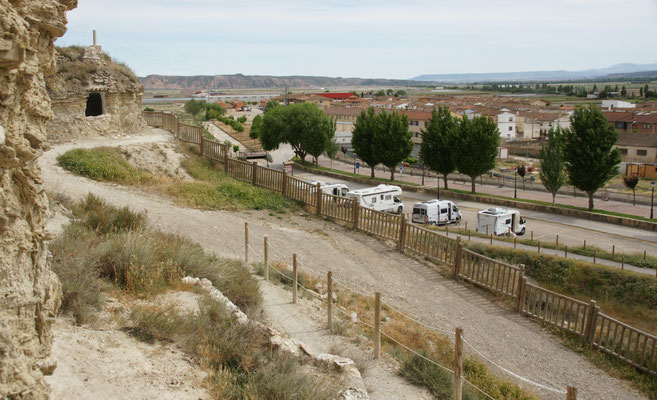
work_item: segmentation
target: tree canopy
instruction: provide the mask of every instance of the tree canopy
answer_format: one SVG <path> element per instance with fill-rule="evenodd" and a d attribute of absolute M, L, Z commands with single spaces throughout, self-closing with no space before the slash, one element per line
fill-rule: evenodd
<path fill-rule="evenodd" d="M 394 180 L 395 167 L 410 155 L 413 149 L 412 134 L 409 129 L 409 121 L 406 115 L 394 112 L 388 114 L 384 109 L 380 114 L 376 115 L 378 122 L 374 131 L 373 150 L 380 162 L 391 170 L 391 181 Z"/>
<path fill-rule="evenodd" d="M 440 106 L 438 110 L 434 109 L 431 117 L 427 122 L 426 128 L 421 130 L 422 138 L 422 142 L 420 150 L 420 157 L 425 165 L 438 173 L 443 174 L 445 189 L 448 189 L 447 176 L 456 169 L 456 164 L 458 129 L 458 125 L 457 121 L 450 113 L 447 107 Z M 440 186 L 438 183 L 438 197 L 440 197 Z"/>
<path fill-rule="evenodd" d="M 195 116 L 204 109 L 206 104 L 205 101 L 204 101 L 192 99 L 185 103 L 184 108 L 185 111 Z"/>
<path fill-rule="evenodd" d="M 263 119 L 261 115 L 256 115 L 253 120 L 251 126 L 251 128 L 249 132 L 249 137 L 252 139 L 258 139 L 260 130 L 262 126 Z"/>
<path fill-rule="evenodd" d="M 540 149 L 539 157 L 541 161 L 541 167 L 539 176 L 543 185 L 552 195 L 552 205 L 555 205 L 556 195 L 559 189 L 566 183 L 567 179 L 565 168 L 565 163 L 563 145 L 563 130 L 558 126 L 556 130 L 550 129 L 547 136 L 547 140 Z"/>
<path fill-rule="evenodd" d="M 615 128 L 609 124 L 603 113 L 596 107 L 592 105 L 588 109 L 578 105 L 571 117 L 571 128 L 564 131 L 564 152 L 566 169 L 573 185 L 588 194 L 589 200 L 589 210 L 593 209 L 594 205 L 593 196 L 596 191 L 603 186 L 614 176 L 618 173 L 618 166 L 621 160 L 620 151 L 613 148 L 618 138 L 618 134 Z"/>
<path fill-rule="evenodd" d="M 303 161 L 308 154 L 318 157 L 325 149 L 329 141 L 334 136 L 335 126 L 332 120 L 313 103 L 301 103 L 288 106 L 275 106 L 265 113 L 261 124 L 256 130 L 264 150 L 276 150 L 281 143 L 288 143 L 294 150 L 296 155 Z"/>
<path fill-rule="evenodd" d="M 371 177 L 375 178 L 375 166 L 381 162 L 374 148 L 374 139 L 377 128 L 378 120 L 375 108 L 370 106 L 367 111 L 362 111 L 355 121 L 352 133 L 352 146 L 356 155 L 371 168 Z"/>
<path fill-rule="evenodd" d="M 459 122 L 458 137 L 457 141 L 458 155 L 456 162 L 456 166 L 459 171 L 471 178 L 471 192 L 475 194 L 475 178 L 480 175 L 494 168 L 497 156 L 500 139 L 500 135 L 496 124 L 491 118 L 482 116 L 476 116 L 471 120 L 464 116 Z"/>

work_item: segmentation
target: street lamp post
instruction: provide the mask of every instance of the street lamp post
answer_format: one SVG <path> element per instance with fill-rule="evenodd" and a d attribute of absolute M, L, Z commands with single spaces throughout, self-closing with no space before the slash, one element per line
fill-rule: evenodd
<path fill-rule="evenodd" d="M 650 219 L 653 219 L 653 211 L 654 197 L 655 181 L 652 181 L 651 184 L 651 204 L 650 215 Z"/>
<path fill-rule="evenodd" d="M 517 199 L 517 167 L 514 171 L 514 199 Z"/>

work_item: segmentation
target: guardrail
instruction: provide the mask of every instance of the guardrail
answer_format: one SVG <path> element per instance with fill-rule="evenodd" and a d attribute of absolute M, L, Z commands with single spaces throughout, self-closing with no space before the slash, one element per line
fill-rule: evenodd
<path fill-rule="evenodd" d="M 539 321 L 577 335 L 598 349 L 650 374 L 657 375 L 657 363 L 655 359 L 656 336 L 644 332 L 599 312 L 595 300 L 588 303 L 548 290 L 527 282 L 523 268 L 507 264 L 464 249 L 459 239 L 447 238 L 432 231 L 407 222 L 403 215 L 394 215 L 361 207 L 356 201 L 322 193 L 319 186 L 288 175 L 284 172 L 258 166 L 256 162 L 251 163 L 228 157 L 228 146 L 204 138 L 200 127 L 179 123 L 176 116 L 168 113 L 144 112 L 144 117 L 149 125 L 168 129 L 181 140 L 201 145 L 201 154 L 223 164 L 225 172 L 234 178 L 281 193 L 285 197 L 298 201 L 315 208 L 317 214 L 352 224 L 355 229 L 380 238 L 397 242 L 398 250 L 402 252 L 406 251 L 453 267 L 453 279 L 460 279 L 515 300 L 517 312 Z"/>

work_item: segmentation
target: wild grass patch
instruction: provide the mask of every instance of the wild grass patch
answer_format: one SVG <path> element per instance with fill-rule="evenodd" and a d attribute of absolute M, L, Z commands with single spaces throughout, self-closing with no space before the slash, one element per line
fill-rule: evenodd
<path fill-rule="evenodd" d="M 63 168 L 79 175 L 87 177 L 94 180 L 132 185 L 145 183 L 152 178 L 151 174 L 142 170 L 136 168 L 126 161 L 118 149 L 109 147 L 99 147 L 92 149 L 72 149 L 57 157 L 58 164 Z"/>
<path fill-rule="evenodd" d="M 239 261 L 224 259 L 205 253 L 199 245 L 178 236 L 153 231 L 145 227 L 145 216 L 125 208 L 118 209 L 90 194 L 85 200 L 73 206 L 73 220 L 50 246 L 53 257 L 53 267 L 63 284 L 63 311 L 71 311 L 79 323 L 89 322 L 94 310 L 99 309 L 102 304 L 102 291 L 109 287 L 117 287 L 137 297 L 147 297 L 179 284 L 181 278 L 186 275 L 208 279 L 232 301 L 248 313 L 257 309 L 262 300 L 257 283 L 250 276 L 248 269 Z"/>
<path fill-rule="evenodd" d="M 179 342 L 184 350 L 195 358 L 202 367 L 208 371 L 211 393 L 215 398 L 230 399 L 303 399 L 320 400 L 336 398 L 338 388 L 329 382 L 321 381 L 317 378 L 312 378 L 302 373 L 297 360 L 270 352 L 264 333 L 250 325 L 239 324 L 225 309 L 221 303 L 207 297 L 202 301 L 198 315 L 182 315 L 174 311 L 145 308 L 132 313 L 133 327 L 130 332 L 141 340 L 150 341 L 159 340 Z"/>

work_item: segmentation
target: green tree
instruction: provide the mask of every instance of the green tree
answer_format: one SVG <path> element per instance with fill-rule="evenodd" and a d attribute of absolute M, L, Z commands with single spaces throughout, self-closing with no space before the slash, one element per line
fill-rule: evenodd
<path fill-rule="evenodd" d="M 603 113 L 596 106 L 592 105 L 587 109 L 582 106 L 577 106 L 571 118 L 571 128 L 564 131 L 564 152 L 566 168 L 570 180 L 575 187 L 587 193 L 589 200 L 589 210 L 593 209 L 594 205 L 593 196 L 596 191 L 603 186 L 614 176 L 618 173 L 618 166 L 621 160 L 620 151 L 613 148 L 618 138 L 618 134 L 613 126 L 608 123 Z"/>
<path fill-rule="evenodd" d="M 639 181 L 639 177 L 636 175 L 632 175 L 630 176 L 623 176 L 623 181 L 625 186 L 629 188 L 633 191 L 633 205 L 636 205 L 635 200 L 635 189 Z"/>
<path fill-rule="evenodd" d="M 386 94 L 384 90 L 380 90 L 375 93 L 374 94 L 375 97 L 385 96 Z"/>
<path fill-rule="evenodd" d="M 249 133 L 249 137 L 252 139 L 258 139 L 259 137 L 259 133 L 262 126 L 262 116 L 260 115 L 256 115 L 253 120 L 251 126 L 250 132 Z"/>
<path fill-rule="evenodd" d="M 184 110 L 193 116 L 195 116 L 201 112 L 205 107 L 206 105 L 205 101 L 195 100 L 196 99 L 192 99 L 188 101 L 187 101 L 184 106 Z"/>
<path fill-rule="evenodd" d="M 205 107 L 205 120 L 215 119 L 219 119 L 223 116 L 226 111 L 224 107 L 217 103 L 210 103 L 212 104 L 207 104 Z"/>
<path fill-rule="evenodd" d="M 352 144 L 354 153 L 365 163 L 371 168 L 371 178 L 375 179 L 375 166 L 380 163 L 378 155 L 374 150 L 374 138 L 378 122 L 376 111 L 374 107 L 369 107 L 367 111 L 362 111 L 355 121 L 352 133 Z"/>
<path fill-rule="evenodd" d="M 264 113 L 266 113 L 277 107 L 281 106 L 280 105 L 279 101 L 275 100 L 271 99 L 273 100 L 269 100 L 266 105 L 264 111 Z"/>
<path fill-rule="evenodd" d="M 646 99 L 647 98 L 649 97 L 649 93 L 650 93 L 648 84 L 646 83 L 643 89 L 643 95 Z"/>
<path fill-rule="evenodd" d="M 376 129 L 374 135 L 373 150 L 377 155 L 379 161 L 384 165 L 389 168 L 391 172 L 391 176 L 390 181 L 394 180 L 395 167 L 410 155 L 413 149 L 412 134 L 409 129 L 409 123 L 408 118 L 405 114 L 395 113 L 388 113 L 384 110 L 376 116 L 379 121 L 376 125 Z"/>
<path fill-rule="evenodd" d="M 565 163 L 563 147 L 563 130 L 558 126 L 556 130 L 550 129 L 547 136 L 547 140 L 540 150 L 539 157 L 541 161 L 541 168 L 539 176 L 544 187 L 551 193 L 553 198 L 552 205 L 555 206 L 556 196 L 559 189 L 566 183 L 567 179 L 565 168 Z"/>
<path fill-rule="evenodd" d="M 620 94 L 622 97 L 626 97 L 627 95 L 627 91 L 625 85 L 623 85 L 621 89 Z"/>
<path fill-rule="evenodd" d="M 426 128 L 421 130 L 422 138 L 422 142 L 420 150 L 420 157 L 425 165 L 438 173 L 443 174 L 445 189 L 448 189 L 448 174 L 453 172 L 456 168 L 456 143 L 458 136 L 458 122 L 450 113 L 447 107 L 440 106 L 438 110 L 433 109 L 431 118 L 427 122 Z M 438 190 L 437 197 L 440 198 L 440 183 L 436 186 Z"/>
<path fill-rule="evenodd" d="M 475 181 L 476 177 L 494 168 L 498 152 L 498 148 L 500 141 L 500 134 L 495 123 L 491 118 L 482 116 L 476 116 L 471 120 L 464 116 L 459 122 L 459 133 L 457 141 L 458 145 L 456 149 L 457 154 L 456 159 L 456 166 L 459 172 L 463 173 L 471 178 L 471 192 L 475 195 Z"/>
<path fill-rule="evenodd" d="M 308 154 L 318 157 L 324 150 L 328 142 L 334 133 L 334 123 L 327 115 L 322 112 L 315 103 L 301 103 L 283 107 L 275 106 L 264 114 L 262 125 L 257 129 L 260 140 L 264 150 L 268 151 L 277 149 L 281 143 L 288 143 L 293 149 L 298 157 L 303 161 Z"/>

